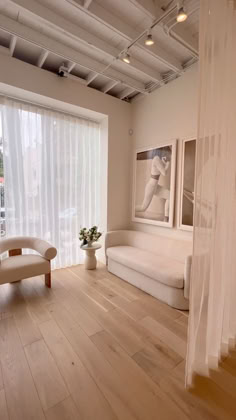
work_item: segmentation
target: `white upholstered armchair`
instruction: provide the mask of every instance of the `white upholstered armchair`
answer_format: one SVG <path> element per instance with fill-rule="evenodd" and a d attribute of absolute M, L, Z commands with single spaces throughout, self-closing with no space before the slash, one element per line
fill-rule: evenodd
<path fill-rule="evenodd" d="M 8 251 L 9 257 L 0 261 L 0 284 L 9 283 L 44 274 L 45 276 L 45 285 L 50 288 L 51 286 L 51 268 L 50 261 L 57 256 L 57 249 L 51 246 L 48 242 L 34 237 L 11 237 L 13 238 L 1 239 L 0 242 L 0 254 Z M 22 248 L 34 250 L 41 255 L 29 254 L 22 255 Z"/>

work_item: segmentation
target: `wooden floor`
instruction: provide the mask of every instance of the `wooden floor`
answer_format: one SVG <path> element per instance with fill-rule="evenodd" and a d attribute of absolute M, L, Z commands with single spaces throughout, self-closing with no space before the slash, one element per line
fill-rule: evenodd
<path fill-rule="evenodd" d="M 0 420 L 136 420 L 190 420 L 236 419 L 235 398 L 236 380 L 232 373 L 236 374 L 236 358 L 222 367 L 223 372 L 213 373 L 210 381 L 198 378 L 196 390 L 189 392 L 184 389 L 184 374 L 188 316 L 167 306 L 107 272 L 106 268 L 100 265 L 96 271 L 85 271 L 83 266 L 54 271 L 52 275 L 52 290 L 45 288 L 43 279 L 39 277 L 0 287 Z"/>

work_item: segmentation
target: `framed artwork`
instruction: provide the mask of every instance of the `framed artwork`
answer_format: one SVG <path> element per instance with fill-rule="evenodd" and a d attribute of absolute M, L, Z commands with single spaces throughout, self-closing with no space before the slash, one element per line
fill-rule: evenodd
<path fill-rule="evenodd" d="M 145 223 L 168 227 L 173 227 L 174 204 L 175 184 L 176 152 L 176 140 L 153 147 L 136 150 L 134 158 L 134 174 L 133 203 L 132 220 L 136 222 Z"/>
<path fill-rule="evenodd" d="M 196 137 L 191 139 L 187 139 L 182 141 L 182 169 L 181 180 L 180 197 L 179 204 L 180 202 L 179 214 L 179 218 L 178 225 L 179 229 L 188 230 L 192 231 L 193 227 L 194 199 L 194 193 L 195 171 L 196 149 Z"/>

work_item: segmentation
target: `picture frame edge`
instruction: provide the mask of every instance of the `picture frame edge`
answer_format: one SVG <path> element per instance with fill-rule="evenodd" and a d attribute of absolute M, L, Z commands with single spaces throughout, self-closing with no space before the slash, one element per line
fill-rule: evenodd
<path fill-rule="evenodd" d="M 193 140 L 197 141 L 197 135 L 190 135 L 192 136 L 188 136 L 181 138 L 178 139 L 178 142 L 181 143 L 181 162 L 180 160 L 181 167 L 181 171 L 179 185 L 178 201 L 179 205 L 178 206 L 177 225 L 177 229 L 179 230 L 193 232 L 193 226 L 185 225 L 181 223 L 182 213 L 183 193 L 182 195 L 183 187 L 184 166 L 184 144 L 188 141 L 193 141 Z"/>

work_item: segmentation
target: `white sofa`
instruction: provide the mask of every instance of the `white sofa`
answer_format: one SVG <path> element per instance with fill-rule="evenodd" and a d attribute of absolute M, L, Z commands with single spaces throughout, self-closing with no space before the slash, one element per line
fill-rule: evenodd
<path fill-rule="evenodd" d="M 9 283 L 44 274 L 45 276 L 45 285 L 50 288 L 51 286 L 51 270 L 50 261 L 57 256 L 57 250 L 46 241 L 33 237 L 10 237 L 12 238 L 0 239 L 0 254 L 5 253 L 7 250 L 10 257 L 0 260 L 0 284 Z M 22 255 L 22 248 L 35 250 L 40 255 L 32 254 L 28 254 Z"/>
<path fill-rule="evenodd" d="M 174 239 L 158 235 L 153 235 L 135 231 L 122 230 L 108 232 L 106 236 L 105 247 L 108 267 L 108 271 L 175 308 L 185 310 L 189 309 L 189 294 L 192 253 L 192 245 L 191 241 Z"/>

